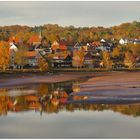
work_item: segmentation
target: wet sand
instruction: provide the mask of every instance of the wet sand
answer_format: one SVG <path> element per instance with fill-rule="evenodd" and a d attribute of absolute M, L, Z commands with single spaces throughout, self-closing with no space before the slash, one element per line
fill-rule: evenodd
<path fill-rule="evenodd" d="M 140 101 L 140 72 L 112 72 L 108 73 L 104 73 L 103 75 L 93 77 L 86 81 L 81 84 L 80 85 L 80 92 L 76 94 L 78 95 L 76 96 L 82 96 L 86 97 L 86 100 L 84 100 L 88 102 L 101 103 L 137 103 L 135 102 L 139 103 Z"/>
<path fill-rule="evenodd" d="M 17 76 L 15 75 L 16 76 L 9 75 L 9 78 L 8 76 L 4 77 L 5 76 L 1 77 L 0 82 L 0 88 L 5 87 L 9 87 L 14 86 L 12 87 L 29 84 L 46 83 L 51 83 L 62 82 L 76 80 L 83 78 L 93 77 L 96 74 L 92 73 L 79 73 L 75 72 L 73 73 L 58 73 L 53 75 L 51 74 L 46 74 L 40 75 L 30 74 L 22 75 L 22 74 Z"/>
<path fill-rule="evenodd" d="M 87 81 L 80 84 L 81 86 L 81 91 L 86 91 L 103 90 L 114 89 L 129 88 L 137 86 L 139 87 L 140 85 L 140 72 L 90 72 L 84 73 L 72 72 L 68 72 L 70 73 L 65 73 L 49 74 L 38 75 L 34 74 L 24 74 L 12 75 L 12 74 L 5 77 L 0 75 L 0 87 L 7 86 L 26 84 L 37 83 L 48 83 L 63 82 L 68 81 L 77 80 L 81 78 L 88 78 L 88 80 Z"/>
<path fill-rule="evenodd" d="M 91 78 L 85 82 L 81 84 L 81 90 L 84 91 L 92 91 L 96 89 L 97 90 L 104 90 L 113 89 L 130 88 L 140 88 L 140 72 L 110 72 L 106 73 L 103 73 L 105 74 L 98 76 L 100 75 Z"/>

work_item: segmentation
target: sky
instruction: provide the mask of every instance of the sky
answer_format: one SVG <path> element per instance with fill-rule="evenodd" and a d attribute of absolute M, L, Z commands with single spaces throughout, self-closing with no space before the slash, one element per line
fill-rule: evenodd
<path fill-rule="evenodd" d="M 83 2 L 77 1 L 41 1 L 20 1 L 0 1 L 0 26 L 11 25 L 18 25 L 16 24 L 22 25 L 35 26 L 47 24 L 57 24 L 61 26 L 68 26 L 72 25 L 76 27 L 82 27 L 101 26 L 108 27 L 121 24 L 122 23 L 126 22 L 139 21 L 140 19 L 140 1 L 107 1 L 81 1 Z"/>

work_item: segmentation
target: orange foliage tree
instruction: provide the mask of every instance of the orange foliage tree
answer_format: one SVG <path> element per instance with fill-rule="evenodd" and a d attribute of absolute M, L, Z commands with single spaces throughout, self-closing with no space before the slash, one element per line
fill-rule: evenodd
<path fill-rule="evenodd" d="M 0 43 L 0 69 L 5 70 L 6 70 L 7 67 L 8 69 L 9 64 L 10 56 L 8 43 L 7 43 L 3 41 L 1 42 Z"/>
<path fill-rule="evenodd" d="M 82 67 L 83 66 L 84 58 L 84 52 L 81 50 L 75 50 L 73 53 L 73 59 L 72 64 L 73 66 L 79 68 L 77 67 Z"/>

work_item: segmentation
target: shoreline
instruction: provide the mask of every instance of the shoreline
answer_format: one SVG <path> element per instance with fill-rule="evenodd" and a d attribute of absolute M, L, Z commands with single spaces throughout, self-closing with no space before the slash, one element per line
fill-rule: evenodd
<path fill-rule="evenodd" d="M 28 73 L 20 74 L 9 75 L 9 74 L 5 76 L 1 76 L 0 83 L 0 88 L 8 87 L 15 86 L 13 87 L 17 86 L 30 84 L 45 83 L 53 83 L 64 82 L 69 81 L 78 80 L 82 78 L 89 78 L 95 76 L 95 74 L 93 73 L 73 73 L 71 72 L 67 73 L 63 72 L 61 73 L 56 73 L 52 75 L 52 74 L 45 73 L 41 73 L 37 75 L 35 73 L 33 74 Z"/>
<path fill-rule="evenodd" d="M 127 87 L 126 85 L 132 86 L 138 83 L 139 86 L 140 84 L 140 72 L 132 72 L 118 71 L 120 72 L 114 71 L 110 71 L 112 72 L 60 72 L 52 74 L 44 73 L 14 73 L 13 75 L 13 73 L 2 75 L 0 77 L 0 88 L 11 86 L 25 85 L 28 84 L 47 83 L 51 83 L 64 82 L 68 81 L 79 80 L 82 78 L 87 78 L 87 81 L 80 84 L 81 85 L 81 89 L 82 91 L 86 91 L 103 90 L 111 89 L 116 88 L 114 89 L 119 89 Z M 95 88 L 96 86 L 96 90 Z"/>

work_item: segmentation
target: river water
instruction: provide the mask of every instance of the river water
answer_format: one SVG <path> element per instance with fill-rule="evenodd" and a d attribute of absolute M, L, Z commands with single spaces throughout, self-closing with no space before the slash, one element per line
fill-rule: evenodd
<path fill-rule="evenodd" d="M 68 82 L 53 84 L 46 84 L 44 83 L 28 85 L 24 85 L 17 87 L 1 88 L 0 91 L 0 138 L 140 138 L 140 132 L 139 134 L 140 126 L 140 101 L 136 98 L 131 101 L 119 100 L 112 100 L 112 102 L 103 102 L 103 98 L 98 98 L 96 103 L 96 98 L 80 94 L 80 85 L 79 81 L 74 81 L 72 82 Z"/>

